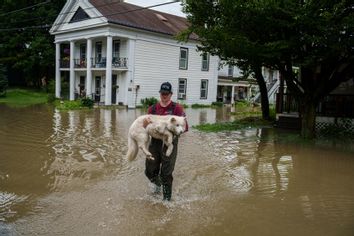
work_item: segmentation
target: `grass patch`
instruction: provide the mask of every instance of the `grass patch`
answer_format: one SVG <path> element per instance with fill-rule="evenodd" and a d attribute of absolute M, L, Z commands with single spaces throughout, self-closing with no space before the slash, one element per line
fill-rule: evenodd
<path fill-rule="evenodd" d="M 252 128 L 267 127 L 272 126 L 273 122 L 265 120 L 259 117 L 249 117 L 241 119 L 231 122 L 224 122 L 212 124 L 205 124 L 194 126 L 192 126 L 198 130 L 206 132 L 215 132 L 224 131 L 229 130 L 227 131 L 238 130 L 248 128 Z"/>
<path fill-rule="evenodd" d="M 248 102 L 238 101 L 235 105 L 235 112 L 230 112 L 235 117 L 235 121 L 231 122 L 223 122 L 211 124 L 205 124 L 194 126 L 193 127 L 201 131 L 208 132 L 214 132 L 230 130 L 238 130 L 248 128 L 253 128 L 270 127 L 274 124 L 275 116 L 275 111 L 274 106 L 270 106 L 270 113 L 271 121 L 262 119 L 262 115 L 261 106 L 253 104 Z"/>
<path fill-rule="evenodd" d="M 11 107 L 25 107 L 38 104 L 43 104 L 47 103 L 48 98 L 48 94 L 43 92 L 39 92 L 34 90 L 24 89 L 8 89 L 7 92 L 6 97 L 1 97 L 0 99 L 0 103 L 6 104 L 7 105 Z"/>
<path fill-rule="evenodd" d="M 240 119 L 243 118 L 250 116 L 260 116 L 262 115 L 261 108 L 259 105 L 255 105 L 245 101 L 239 101 L 235 103 L 235 111 L 230 113 Z"/>

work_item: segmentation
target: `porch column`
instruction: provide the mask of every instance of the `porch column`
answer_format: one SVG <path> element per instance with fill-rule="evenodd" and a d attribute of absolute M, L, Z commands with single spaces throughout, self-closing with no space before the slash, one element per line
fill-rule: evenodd
<path fill-rule="evenodd" d="M 60 98 L 61 96 L 61 81 L 60 64 L 60 43 L 56 43 L 56 48 L 55 65 L 55 96 L 56 98 Z"/>
<path fill-rule="evenodd" d="M 112 36 L 107 36 L 107 43 L 106 62 L 106 73 L 105 92 L 105 105 L 111 105 L 112 101 L 112 95 L 111 97 L 112 91 L 112 42 L 113 44 Z"/>
<path fill-rule="evenodd" d="M 70 79 L 69 94 L 69 98 L 70 100 L 74 100 L 75 98 L 75 79 L 74 62 L 74 51 L 75 43 L 76 42 L 72 41 L 70 43 Z"/>
<path fill-rule="evenodd" d="M 231 104 L 234 104 L 235 102 L 234 98 L 235 92 L 235 88 L 232 84 L 231 88 L 232 86 L 231 97 Z"/>
<path fill-rule="evenodd" d="M 93 99 L 92 90 L 92 72 L 91 68 L 92 66 L 91 62 L 92 52 L 92 39 L 87 39 L 87 55 L 86 62 L 87 66 L 86 85 L 86 96 L 92 99 Z"/>

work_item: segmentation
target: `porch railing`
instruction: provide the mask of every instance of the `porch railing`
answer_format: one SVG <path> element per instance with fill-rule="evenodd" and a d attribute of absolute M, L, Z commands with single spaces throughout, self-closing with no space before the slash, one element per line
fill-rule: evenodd
<path fill-rule="evenodd" d="M 86 68 L 87 66 L 86 59 L 74 59 L 74 67 L 77 68 Z"/>
<path fill-rule="evenodd" d="M 118 57 L 113 57 L 112 62 L 112 67 L 115 68 L 127 68 L 128 58 Z"/>
<path fill-rule="evenodd" d="M 128 58 L 122 57 L 113 57 L 112 60 L 112 68 L 127 68 L 128 62 Z M 91 68 L 106 68 L 106 57 L 97 57 L 95 58 L 91 58 L 90 64 L 91 63 Z M 87 63 L 86 59 L 74 59 L 74 68 L 85 68 L 87 67 Z M 70 68 L 70 59 L 66 58 L 62 58 L 61 60 L 60 58 L 60 68 Z"/>
<path fill-rule="evenodd" d="M 112 68 L 127 68 L 127 66 L 128 58 L 118 57 L 113 57 L 112 60 Z M 92 58 L 91 61 L 93 62 L 92 67 L 95 68 L 105 68 L 106 66 L 106 57 L 97 58 L 96 56 L 96 58 Z"/>
<path fill-rule="evenodd" d="M 60 59 L 60 68 L 70 68 L 70 59 L 64 58 L 62 59 Z"/>
<path fill-rule="evenodd" d="M 335 117 L 341 117 L 354 118 L 354 95 L 328 95 L 322 99 L 316 109 L 316 113 L 318 116 Z M 299 112 L 299 107 L 293 95 L 289 94 L 283 94 L 283 98 L 278 92 L 276 98 L 276 113 L 284 113 Z"/>

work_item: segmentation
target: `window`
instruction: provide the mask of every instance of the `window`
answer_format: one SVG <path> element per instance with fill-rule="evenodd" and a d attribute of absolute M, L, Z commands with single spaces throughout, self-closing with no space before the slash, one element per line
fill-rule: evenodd
<path fill-rule="evenodd" d="M 188 68 L 188 49 L 186 48 L 180 48 L 180 52 L 179 67 L 181 69 L 187 70 Z"/>
<path fill-rule="evenodd" d="M 102 42 L 96 42 L 96 48 L 95 46 L 96 52 L 95 50 L 96 54 L 95 56 L 96 58 L 96 63 L 100 63 L 102 58 Z"/>
<path fill-rule="evenodd" d="M 80 7 L 79 7 L 72 18 L 71 17 L 70 23 L 76 22 L 88 19 L 90 19 L 89 15 Z"/>
<path fill-rule="evenodd" d="M 207 53 L 203 53 L 202 56 L 202 71 L 208 71 L 209 69 L 209 54 Z"/>
<path fill-rule="evenodd" d="M 233 75 L 234 69 L 232 65 L 229 65 L 228 70 L 228 76 L 232 77 Z"/>
<path fill-rule="evenodd" d="M 187 81 L 187 79 L 183 78 L 182 78 L 179 79 L 178 89 L 178 93 L 177 95 L 179 100 L 185 100 L 186 98 Z"/>
<path fill-rule="evenodd" d="M 86 44 L 80 44 L 80 58 L 82 61 L 86 61 Z"/>
<path fill-rule="evenodd" d="M 113 59 L 117 59 L 118 60 L 120 56 L 119 54 L 120 48 L 120 40 L 114 40 L 113 43 Z"/>
<path fill-rule="evenodd" d="M 200 96 L 200 99 L 207 99 L 208 91 L 208 80 L 201 80 Z"/>

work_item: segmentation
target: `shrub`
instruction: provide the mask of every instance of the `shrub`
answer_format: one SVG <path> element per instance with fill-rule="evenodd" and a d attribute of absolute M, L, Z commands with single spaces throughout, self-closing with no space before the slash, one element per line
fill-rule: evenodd
<path fill-rule="evenodd" d="M 191 107 L 194 108 L 208 108 L 212 105 L 198 104 L 192 104 Z"/>
<path fill-rule="evenodd" d="M 212 102 L 212 106 L 221 107 L 223 106 L 223 102 Z"/>
<path fill-rule="evenodd" d="M 81 105 L 85 107 L 92 108 L 94 104 L 94 100 L 89 98 L 82 98 L 81 101 Z"/>
<path fill-rule="evenodd" d="M 56 99 L 55 94 L 51 93 L 50 92 L 47 96 L 47 102 L 49 103 L 53 103 Z"/>
<path fill-rule="evenodd" d="M 51 79 L 51 81 L 50 79 L 47 86 L 48 90 L 48 93 L 50 93 L 54 94 L 55 92 L 55 80 Z"/>
<path fill-rule="evenodd" d="M 150 98 L 141 99 L 141 103 L 144 108 L 145 106 L 145 108 L 157 103 L 158 101 L 159 100 L 154 97 L 150 97 Z"/>

